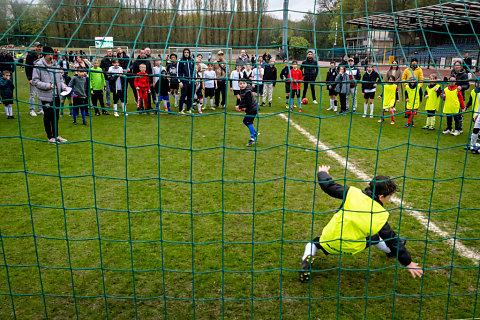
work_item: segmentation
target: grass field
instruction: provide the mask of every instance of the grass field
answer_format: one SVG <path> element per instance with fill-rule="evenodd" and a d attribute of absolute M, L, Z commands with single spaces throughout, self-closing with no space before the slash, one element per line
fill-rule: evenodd
<path fill-rule="evenodd" d="M 39 319 L 104 319 L 148 319 L 219 319 L 307 319 L 416 319 L 473 318 L 479 316 L 479 262 L 452 248 L 449 238 L 454 238 L 476 252 L 480 251 L 478 198 L 479 158 L 463 150 L 469 139 L 471 113 L 465 115 L 463 134 L 456 137 L 422 129 L 426 116 L 419 114 L 412 129 L 403 129 L 404 117 L 398 114 L 396 126 L 352 113 L 340 116 L 325 110 L 329 102 L 327 90 L 321 90 L 322 106 L 307 104 L 302 114 L 286 111 L 284 103 L 284 85 L 275 86 L 273 106 L 262 108 L 257 124 L 260 134 L 256 148 L 247 148 L 248 131 L 242 123 L 242 115 L 233 111 L 233 95 L 229 92 L 228 113 L 218 112 L 192 116 L 170 114 L 91 117 L 88 126 L 73 126 L 68 115 L 60 119 L 60 134 L 70 142 L 56 146 L 47 144 L 41 117 L 29 117 L 27 104 L 18 103 L 18 120 L 6 120 L 3 112 L 0 121 L 1 180 L 2 184 L 0 222 L 1 246 L 0 289 L 0 318 Z M 407 271 L 375 249 L 352 256 L 317 256 L 311 284 L 300 284 L 298 277 L 304 243 L 317 236 L 341 203 L 329 197 L 314 183 L 318 164 L 330 164 L 333 178 L 363 188 L 366 184 L 310 141 L 305 135 L 279 116 L 279 111 L 371 177 L 377 172 L 395 177 L 400 189 L 398 196 L 450 236 L 445 238 L 425 228 L 401 206 L 388 205 L 392 229 L 409 239 L 407 245 L 414 260 L 425 267 L 423 279 L 413 279 Z M 28 101 L 28 87 L 23 73 L 19 72 L 17 80 L 18 97 Z M 374 114 L 380 115 L 380 103 L 377 99 Z M 359 94 L 359 109 L 363 109 L 363 100 Z M 135 111 L 131 101 L 127 110 Z"/>

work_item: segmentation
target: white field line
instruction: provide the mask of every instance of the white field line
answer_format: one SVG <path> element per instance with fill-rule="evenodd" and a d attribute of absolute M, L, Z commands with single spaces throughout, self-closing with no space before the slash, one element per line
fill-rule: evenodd
<path fill-rule="evenodd" d="M 412 206 L 404 201 L 403 206 L 404 210 L 411 216 L 415 218 L 423 227 L 443 238 L 448 238 L 446 242 L 462 256 L 471 260 L 477 265 L 480 258 L 480 254 L 477 252 L 465 246 L 460 240 L 451 238 L 448 232 L 442 230 L 432 222 L 422 213 L 415 210 L 409 209 L 407 208 Z M 348 162 L 348 167 L 346 159 L 335 152 L 327 145 L 318 140 L 311 134 L 292 120 L 290 120 L 290 125 L 296 129 L 310 141 L 319 147 L 318 149 L 324 150 L 330 157 L 334 159 L 344 167 L 347 166 L 347 169 L 354 174 L 360 179 L 366 181 L 373 180 L 369 176 L 360 169 L 350 160 Z M 402 200 L 394 195 L 391 200 L 396 206 L 401 206 Z M 279 116 L 288 122 L 288 117 L 284 114 L 279 114 Z"/>

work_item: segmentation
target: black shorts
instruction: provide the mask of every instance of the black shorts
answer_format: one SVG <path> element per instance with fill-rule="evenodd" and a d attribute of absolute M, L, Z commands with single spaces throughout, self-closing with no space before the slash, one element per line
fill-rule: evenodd
<path fill-rule="evenodd" d="M 291 86 L 290 82 L 285 82 L 285 93 L 290 93 Z"/>
<path fill-rule="evenodd" d="M 240 95 L 240 90 L 233 90 L 233 93 L 235 96 Z"/>
<path fill-rule="evenodd" d="M 202 87 L 198 88 L 200 89 L 197 89 L 196 93 L 197 99 L 201 99 L 203 98 Z"/>
<path fill-rule="evenodd" d="M 334 86 L 331 87 L 333 88 L 328 90 L 329 92 L 329 96 L 336 96 L 338 94 L 335 90 Z"/>
<path fill-rule="evenodd" d="M 173 90 L 178 90 L 179 88 L 179 82 L 171 81 L 170 84 L 170 89 Z"/>
<path fill-rule="evenodd" d="M 249 125 L 254 123 L 254 120 L 256 116 L 256 113 L 251 115 L 247 114 L 248 115 L 244 117 L 243 123 L 246 125 Z"/>
<path fill-rule="evenodd" d="M 367 99 L 374 99 L 375 97 L 375 92 L 365 92 L 364 94 L 364 98 Z"/>
<path fill-rule="evenodd" d="M 13 104 L 13 97 L 12 99 L 6 98 L 8 99 L 2 100 L 2 103 L 6 106 Z"/>
<path fill-rule="evenodd" d="M 251 90 L 259 95 L 263 95 L 263 86 L 264 88 L 263 84 L 255 84 L 255 88 L 251 88 L 253 89 Z"/>
<path fill-rule="evenodd" d="M 298 98 L 301 98 L 301 90 L 299 89 L 292 89 L 290 98 L 295 98 L 295 94 Z"/>
<path fill-rule="evenodd" d="M 215 93 L 215 89 L 213 88 L 205 88 L 205 97 L 214 97 Z"/>

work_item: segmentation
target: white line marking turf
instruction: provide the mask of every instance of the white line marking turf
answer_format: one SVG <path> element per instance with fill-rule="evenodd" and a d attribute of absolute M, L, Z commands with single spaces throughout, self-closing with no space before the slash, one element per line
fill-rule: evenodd
<path fill-rule="evenodd" d="M 409 215 L 413 217 L 426 229 L 446 239 L 447 243 L 457 252 L 462 256 L 471 260 L 477 265 L 480 258 L 480 254 L 477 252 L 465 246 L 460 240 L 451 238 L 448 232 L 442 230 L 432 222 L 429 222 L 427 217 L 422 213 L 418 211 L 410 209 L 411 205 L 404 201 L 402 207 Z M 332 150 L 329 146 L 323 143 L 299 125 L 282 113 L 283 114 L 277 114 L 286 121 L 288 122 L 311 142 L 319 147 L 318 149 L 324 150 L 330 157 L 334 159 L 344 167 L 347 165 L 346 159 Z M 360 179 L 366 181 L 372 180 L 372 177 L 370 177 L 360 169 L 349 159 L 347 169 L 354 174 Z M 402 206 L 402 200 L 394 195 L 391 200 L 396 206 Z"/>

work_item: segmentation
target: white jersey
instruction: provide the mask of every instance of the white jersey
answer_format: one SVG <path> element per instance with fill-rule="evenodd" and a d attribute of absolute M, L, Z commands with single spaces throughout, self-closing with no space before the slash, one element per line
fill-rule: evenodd
<path fill-rule="evenodd" d="M 262 84 L 262 80 L 263 78 L 264 72 L 263 68 L 259 67 L 260 68 L 254 68 L 252 71 L 253 79 L 252 83 L 255 84 L 261 85 Z"/>
<path fill-rule="evenodd" d="M 214 70 L 207 70 L 203 72 L 203 78 L 208 80 L 205 81 L 205 88 L 215 88 L 215 82 L 216 74 Z"/>
<path fill-rule="evenodd" d="M 238 80 L 242 79 L 242 74 L 236 70 L 235 70 L 231 73 L 230 77 L 232 81 L 231 88 L 234 90 L 240 90 L 238 83 Z"/>
<path fill-rule="evenodd" d="M 123 68 L 119 66 L 116 70 L 113 65 L 110 68 L 109 66 L 108 73 L 111 74 L 123 74 Z M 121 85 L 122 78 L 120 77 L 118 77 L 115 84 L 115 87 L 117 91 L 122 90 L 122 83 Z"/>

